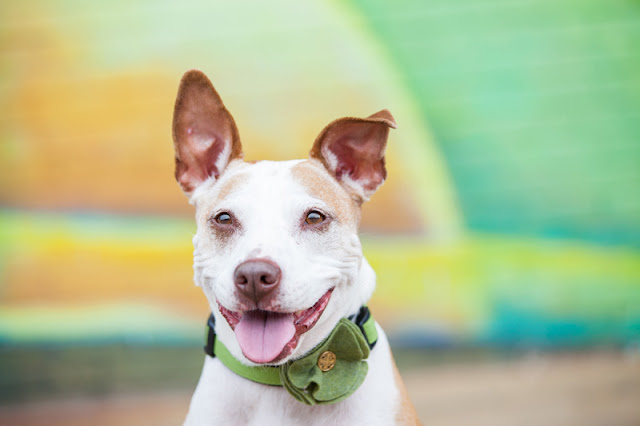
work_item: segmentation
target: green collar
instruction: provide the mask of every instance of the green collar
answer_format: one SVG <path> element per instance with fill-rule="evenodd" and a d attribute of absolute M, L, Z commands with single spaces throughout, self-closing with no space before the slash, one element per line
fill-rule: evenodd
<path fill-rule="evenodd" d="M 353 393 L 363 382 L 368 369 L 366 359 L 377 341 L 377 333 L 374 321 L 367 306 L 363 306 L 357 314 L 350 317 L 341 319 L 328 337 L 308 354 L 301 358 L 276 366 L 259 366 L 251 367 L 243 364 L 234 357 L 219 339 L 216 339 L 214 316 L 210 315 L 207 326 L 205 353 L 213 357 L 218 357 L 225 366 L 235 373 L 249 380 L 267 385 L 284 386 L 294 398 L 308 405 L 332 404 L 341 401 Z"/>

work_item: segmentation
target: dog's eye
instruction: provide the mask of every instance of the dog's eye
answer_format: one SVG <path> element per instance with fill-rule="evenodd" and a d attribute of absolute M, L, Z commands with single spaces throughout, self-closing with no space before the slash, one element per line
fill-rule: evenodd
<path fill-rule="evenodd" d="M 232 223 L 232 218 L 230 214 L 226 212 L 222 212 L 217 215 L 216 215 L 214 219 L 218 224 L 225 225 L 231 225 Z"/>
<path fill-rule="evenodd" d="M 306 217 L 305 222 L 310 225 L 315 225 L 321 223 L 325 220 L 325 216 L 321 213 L 317 211 L 313 210 L 308 213 Z"/>

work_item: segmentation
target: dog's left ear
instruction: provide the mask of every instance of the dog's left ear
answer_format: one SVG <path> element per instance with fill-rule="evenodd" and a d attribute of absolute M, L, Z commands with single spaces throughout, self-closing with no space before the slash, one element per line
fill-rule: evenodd
<path fill-rule="evenodd" d="M 190 70 L 184 74 L 181 80 L 175 105 L 173 123 L 173 134 L 175 153 L 175 178 L 186 195 L 190 196 L 197 186 L 212 176 L 217 179 L 231 160 L 242 157 L 242 149 L 238 131 L 233 118 L 224 105 L 220 97 L 209 80 L 204 73 L 198 70 Z"/>
<path fill-rule="evenodd" d="M 397 127 L 394 118 L 388 110 L 382 110 L 366 118 L 357 118 L 347 117 L 336 120 L 323 129 L 317 138 L 310 152 L 310 158 L 321 161 L 327 170 L 353 195 L 362 202 L 367 201 L 370 197 L 384 181 L 386 177 L 385 159 L 384 155 L 386 147 L 389 129 Z"/>

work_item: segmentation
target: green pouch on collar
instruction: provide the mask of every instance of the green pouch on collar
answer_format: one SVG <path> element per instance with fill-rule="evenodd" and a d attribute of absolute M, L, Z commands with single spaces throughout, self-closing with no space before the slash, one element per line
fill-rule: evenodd
<path fill-rule="evenodd" d="M 336 403 L 346 398 L 356 391 L 365 379 L 368 369 L 368 364 L 364 359 L 368 358 L 370 352 L 369 345 L 357 325 L 347 319 L 342 319 L 324 342 L 310 353 L 304 357 L 282 366 L 280 370 L 280 378 L 283 385 L 297 400 L 309 405 L 319 405 Z M 322 363 L 319 359 L 324 354 L 323 359 L 328 357 L 328 362 Z"/>

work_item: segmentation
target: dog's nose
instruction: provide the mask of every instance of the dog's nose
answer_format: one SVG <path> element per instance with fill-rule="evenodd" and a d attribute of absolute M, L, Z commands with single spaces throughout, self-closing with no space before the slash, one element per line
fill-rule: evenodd
<path fill-rule="evenodd" d="M 281 271 L 277 265 L 269 261 L 256 259 L 246 261 L 237 266 L 234 275 L 235 285 L 240 293 L 257 304 L 276 289 L 280 283 Z"/>

